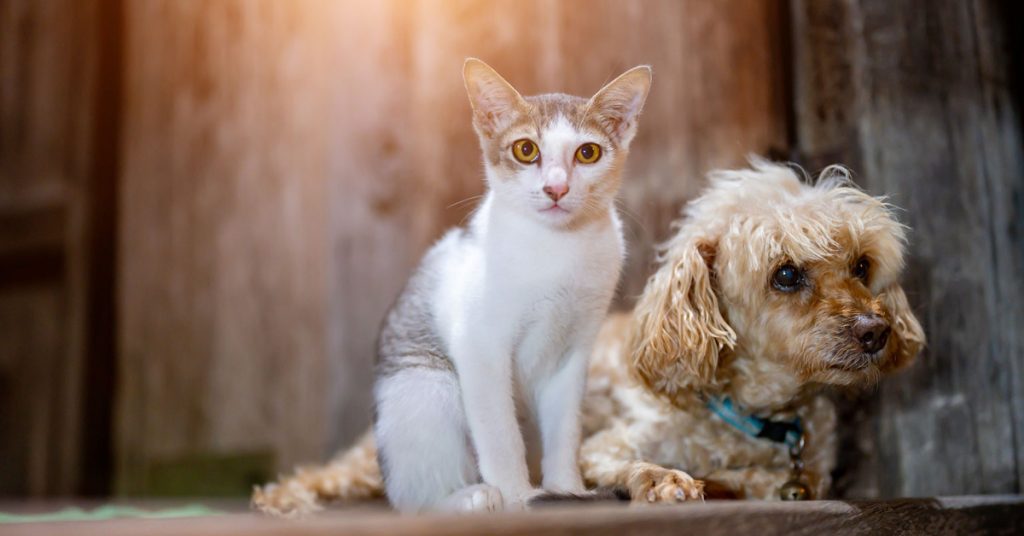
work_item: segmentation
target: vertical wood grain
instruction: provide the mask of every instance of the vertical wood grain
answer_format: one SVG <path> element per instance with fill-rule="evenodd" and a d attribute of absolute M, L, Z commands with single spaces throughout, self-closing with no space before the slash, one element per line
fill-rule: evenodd
<path fill-rule="evenodd" d="M 325 420 L 328 191 L 327 106 L 330 99 L 326 15 L 336 6 L 329 2 L 211 2 L 143 1 L 127 3 L 126 71 L 121 250 L 121 373 L 118 415 L 120 490 L 143 492 L 149 463 L 190 454 L 273 450 L 283 466 L 322 455 Z"/>
<path fill-rule="evenodd" d="M 300 461 L 315 461 L 349 441 L 370 423 L 373 348 L 380 319 L 427 247 L 448 227 L 462 223 L 483 190 L 481 159 L 460 74 L 466 56 L 487 60 L 525 94 L 561 91 L 589 96 L 614 76 L 637 63 L 653 64 L 656 81 L 632 155 L 623 201 L 633 253 L 624 279 L 622 304 L 629 305 L 646 280 L 653 242 L 664 238 L 681 205 L 700 188 L 700 174 L 712 166 L 738 164 L 746 154 L 786 145 L 784 101 L 776 71 L 779 4 L 774 2 L 598 3 L 439 1 L 331 2 L 303 1 L 284 3 L 226 0 L 204 3 L 149 0 L 127 3 L 121 249 L 119 454 L 122 490 L 143 490 L 147 464 L 188 453 L 266 448 L 276 453 L 281 471 Z"/>
<path fill-rule="evenodd" d="M 85 333 L 100 323 L 89 314 L 94 306 L 110 297 L 87 294 L 91 268 L 100 255 L 89 247 L 94 239 L 112 241 L 112 229 L 99 236 L 95 215 L 101 209 L 90 194 L 99 179 L 94 170 L 95 103 L 100 82 L 96 71 L 100 53 L 96 36 L 104 28 L 95 2 L 11 0 L 0 4 L 0 324 L 0 474 L 0 494 L 66 495 L 82 491 L 84 466 L 80 457 L 85 426 L 109 424 L 109 416 L 94 423 L 82 412 L 84 371 L 92 357 Z"/>
<path fill-rule="evenodd" d="M 1011 95 L 1009 34 L 997 2 L 910 2 L 904 4 L 861 0 L 849 2 L 794 2 L 799 140 L 811 163 L 834 158 L 852 164 L 859 182 L 875 194 L 887 194 L 903 210 L 899 217 L 912 228 L 905 286 L 929 336 L 929 346 L 914 367 L 886 382 L 874 397 L 858 401 L 863 419 L 850 439 L 855 445 L 848 460 L 857 462 L 846 493 L 855 496 L 935 495 L 973 493 L 1011 493 L 1021 491 L 1024 344 L 1020 331 L 1024 321 L 1024 169 L 1019 102 Z"/>

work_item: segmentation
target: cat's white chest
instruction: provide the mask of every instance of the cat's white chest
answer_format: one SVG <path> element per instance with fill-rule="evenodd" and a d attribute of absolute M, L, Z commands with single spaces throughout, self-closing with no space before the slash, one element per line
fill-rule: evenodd
<path fill-rule="evenodd" d="M 488 206 L 475 216 L 480 225 L 473 226 L 467 236 L 457 241 L 453 238 L 445 258 L 444 278 L 440 283 L 434 305 L 439 331 L 447 341 L 467 335 L 485 342 L 495 350 L 510 353 L 524 381 L 550 373 L 571 347 L 580 342 L 581 327 L 598 324 L 605 314 L 619 276 L 623 258 L 623 248 L 619 223 L 612 212 L 607 225 L 576 231 L 555 230 L 505 217 L 488 219 Z M 490 359 L 485 354 L 473 359 Z"/>
<path fill-rule="evenodd" d="M 588 233 L 572 234 L 564 233 L 527 237 L 519 243 L 504 242 L 508 250 L 495 253 L 493 257 L 499 259 L 490 282 L 494 288 L 502 287 L 499 303 L 508 308 L 511 317 L 513 359 L 525 380 L 551 373 L 571 349 L 580 344 L 585 329 L 601 321 L 612 297 L 622 264 L 621 238 L 615 225 L 604 229 Z"/>

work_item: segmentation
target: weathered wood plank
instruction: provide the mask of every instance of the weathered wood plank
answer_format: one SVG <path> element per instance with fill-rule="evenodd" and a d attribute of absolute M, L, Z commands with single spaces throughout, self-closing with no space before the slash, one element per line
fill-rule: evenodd
<path fill-rule="evenodd" d="M 5 460 L 20 460 L 21 466 L 0 470 L 0 494 L 18 493 L 36 496 L 74 493 L 82 490 L 80 451 L 91 441 L 81 437 L 83 426 L 109 426 L 109 414 L 95 421 L 81 411 L 84 374 L 92 356 L 85 334 L 92 327 L 101 339 L 104 320 L 91 316 L 93 306 L 112 297 L 87 294 L 91 267 L 102 255 L 91 248 L 92 243 L 113 243 L 113 229 L 98 230 L 94 225 L 100 208 L 92 196 L 96 178 L 95 116 L 101 50 L 96 36 L 104 26 L 96 2 L 14 0 L 0 3 L 0 226 L 0 309 L 4 324 L 0 331 L 0 382 L 5 386 L 1 410 L 7 417 L 0 430 Z"/>
<path fill-rule="evenodd" d="M 63 399 L 60 390 L 69 387 L 60 379 L 65 317 L 62 313 L 61 286 L 50 284 L 0 292 L 0 457 L 3 461 L 0 473 L 0 492 L 37 497 L 60 490 L 57 472 L 60 468 L 53 442 L 67 439 L 59 426 Z"/>
<path fill-rule="evenodd" d="M 320 456 L 323 449 L 326 380 L 327 194 L 329 79 L 328 13 L 342 8 L 330 2 L 212 2 L 143 1 L 126 3 L 126 72 L 120 283 L 120 396 L 118 408 L 119 490 L 145 492 L 149 466 L 187 456 L 272 450 L 284 466 Z"/>
<path fill-rule="evenodd" d="M 300 521 L 274 519 L 252 514 L 230 514 L 210 517 L 162 520 L 123 520 L 68 523 L 31 523 L 8 525 L 4 532 L 14 535 L 38 535 L 70 530 L 76 534 L 113 536 L 139 534 L 186 536 L 204 534 L 269 536 L 330 535 L 373 536 L 399 534 L 421 535 L 553 535 L 576 534 L 613 535 L 648 535 L 685 532 L 710 536 L 779 534 L 808 535 L 919 534 L 931 536 L 966 534 L 1014 535 L 1024 530 L 1024 500 L 1019 496 L 998 497 L 963 497 L 913 500 L 858 502 L 818 501 L 782 503 L 748 502 L 713 502 L 665 507 L 632 508 L 624 505 L 565 506 L 524 513 L 499 513 L 483 515 L 442 515 L 400 516 L 393 513 L 368 510 L 333 512 Z"/>
<path fill-rule="evenodd" d="M 912 2 L 901 4 L 865 0 L 848 2 L 794 2 L 794 41 L 797 45 L 799 143 L 812 163 L 836 157 L 854 165 L 859 181 L 871 191 L 890 195 L 893 203 L 906 209 L 901 218 L 912 228 L 906 288 L 929 336 L 929 347 L 916 366 L 884 385 L 866 412 L 867 421 L 857 428 L 858 442 L 867 459 L 859 466 L 849 494 L 875 496 L 1013 492 L 1021 490 L 1024 342 L 1020 333 L 1024 320 L 1024 168 L 1019 105 L 1010 91 L 1009 27 L 1003 25 L 998 2 Z"/>

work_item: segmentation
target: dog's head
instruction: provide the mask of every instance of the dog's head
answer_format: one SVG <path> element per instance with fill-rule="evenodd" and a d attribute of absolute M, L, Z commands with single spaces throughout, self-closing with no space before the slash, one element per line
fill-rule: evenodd
<path fill-rule="evenodd" d="M 689 205 L 674 237 L 662 247 L 660 269 L 651 277 L 635 309 L 632 333 L 633 365 L 641 380 L 655 390 L 672 396 L 677 391 L 715 385 L 721 359 L 737 358 L 746 369 L 771 370 L 795 384 L 867 385 L 913 361 L 926 340 L 897 280 L 903 267 L 904 227 L 895 220 L 888 205 L 852 186 L 843 167 L 826 169 L 815 185 L 804 184 L 790 168 L 755 160 L 752 169 L 711 173 L 709 190 Z"/>

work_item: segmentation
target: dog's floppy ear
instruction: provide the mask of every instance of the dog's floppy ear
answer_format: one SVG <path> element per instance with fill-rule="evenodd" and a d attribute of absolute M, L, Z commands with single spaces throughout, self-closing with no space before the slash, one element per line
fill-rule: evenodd
<path fill-rule="evenodd" d="M 711 267 L 714 261 L 716 246 L 711 240 L 680 234 L 669 243 L 662 256 L 662 265 L 648 281 L 644 291 L 634 310 L 631 340 L 633 369 L 641 380 L 655 390 L 671 396 L 681 389 L 711 382 L 715 375 L 720 351 L 726 347 L 732 348 L 736 341 L 735 333 L 722 316 L 714 286 L 714 277 Z"/>
<path fill-rule="evenodd" d="M 883 368 L 884 372 L 892 372 L 903 368 L 912 363 L 926 344 L 926 337 L 918 320 L 912 311 L 902 287 L 897 284 L 893 284 L 881 292 L 881 299 L 891 316 L 892 333 L 897 337 L 899 344 L 893 356 Z"/>

